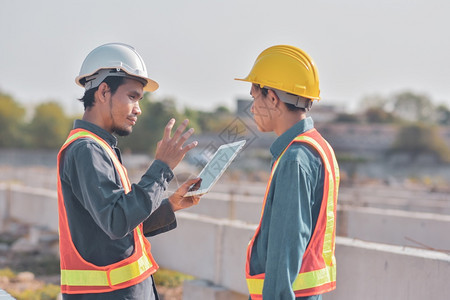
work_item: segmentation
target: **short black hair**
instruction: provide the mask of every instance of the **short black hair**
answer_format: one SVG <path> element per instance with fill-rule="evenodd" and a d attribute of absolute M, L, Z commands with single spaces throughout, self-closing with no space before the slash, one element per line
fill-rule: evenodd
<path fill-rule="evenodd" d="M 292 104 L 283 102 L 289 111 L 294 112 L 300 111 L 305 112 L 306 112 L 306 109 L 301 107 L 298 107 Z"/>
<path fill-rule="evenodd" d="M 289 110 L 287 111 L 295 112 L 299 111 L 306 112 L 306 109 L 304 108 L 298 107 L 292 104 L 283 102 L 286 107 Z M 255 87 L 259 89 L 264 97 L 266 97 L 268 94 L 268 90 L 270 89 L 263 87 L 262 89 L 259 84 L 254 84 Z"/>
<path fill-rule="evenodd" d="M 105 78 L 102 82 L 106 83 L 110 89 L 112 95 L 115 95 L 114 94 L 121 85 L 124 84 L 126 78 L 124 77 L 114 76 L 110 76 Z M 85 92 L 82 98 L 78 99 L 79 101 L 83 102 L 84 106 L 84 110 L 88 109 L 89 107 L 93 107 L 95 103 L 95 99 L 94 95 L 97 90 L 98 90 L 98 86 L 96 87 L 86 91 Z"/>

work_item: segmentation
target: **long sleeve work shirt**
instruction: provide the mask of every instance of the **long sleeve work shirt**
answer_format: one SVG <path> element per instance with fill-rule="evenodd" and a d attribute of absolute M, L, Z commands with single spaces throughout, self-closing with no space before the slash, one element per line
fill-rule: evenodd
<path fill-rule="evenodd" d="M 293 143 L 284 154 L 280 160 L 272 180 L 271 185 L 266 201 L 260 231 L 254 243 L 252 250 L 250 265 L 250 275 L 265 273 L 263 292 L 263 299 L 275 299 L 279 300 L 296 299 L 292 289 L 292 284 L 299 272 L 302 264 L 302 258 L 314 230 L 319 213 L 323 195 L 324 169 L 320 155 L 311 147 L 303 143 Z M 272 165 L 292 140 L 301 133 L 313 128 L 313 120 L 308 117 L 295 125 L 276 139 L 270 149 L 272 156 Z M 320 299 L 321 295 L 298 299 Z"/>
<path fill-rule="evenodd" d="M 77 139 L 65 150 L 61 159 L 60 175 L 64 200 L 70 231 L 74 244 L 78 251 L 85 260 L 99 266 L 109 265 L 129 257 L 134 251 L 133 229 L 141 223 L 144 223 L 144 235 L 149 236 L 176 228 L 176 219 L 170 204 L 163 196 L 169 182 L 173 177 L 173 173 L 165 163 L 155 160 L 144 174 L 138 184 L 132 184 L 130 193 L 125 194 L 118 174 L 109 155 L 100 145 L 91 139 Z M 64 299 L 154 299 L 152 278 L 150 277 L 144 281 L 134 286 L 108 293 L 81 295 L 64 295 Z M 82 120 L 76 120 L 73 128 L 82 128 L 90 131 L 102 138 L 114 149 L 121 161 L 120 152 L 116 146 L 118 141 L 112 134 L 93 124 Z"/>

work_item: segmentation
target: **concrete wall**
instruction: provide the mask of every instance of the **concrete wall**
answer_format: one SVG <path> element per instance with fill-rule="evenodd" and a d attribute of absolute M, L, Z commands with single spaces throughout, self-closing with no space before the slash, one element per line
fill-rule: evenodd
<path fill-rule="evenodd" d="M 246 292 L 245 276 L 245 249 L 255 230 L 256 225 L 248 225 L 238 221 L 220 220 L 183 212 L 177 212 L 178 228 L 169 232 L 149 239 L 152 245 L 152 252 L 158 264 L 166 268 L 173 269 L 207 280 L 235 291 L 242 293 Z"/>
<path fill-rule="evenodd" d="M 58 228 L 58 219 L 57 196 L 56 191 L 52 190 L 26 187 L 18 185 L 2 185 L 0 188 L 0 209 L 2 209 L 0 213 L 0 231 L 6 227 L 8 220 L 17 220 L 26 224 L 30 224 L 44 227 L 53 231 L 57 232 Z"/>
<path fill-rule="evenodd" d="M 338 205 L 337 231 L 338 235 L 369 241 L 398 245 L 440 250 L 450 250 L 450 239 L 443 238 L 439 233 L 450 232 L 450 215 L 435 214 L 368 207 L 358 207 L 347 205 Z M 58 221 L 56 192 L 51 190 L 32 188 L 16 185 L 0 185 L 0 231 L 4 229 L 6 219 L 16 219 L 26 223 L 45 227 L 56 232 Z M 260 196 L 229 195 L 217 192 L 206 195 L 199 205 L 184 211 L 197 214 L 205 215 L 213 219 L 221 219 L 240 220 L 244 223 L 255 224 L 259 223 L 262 203 Z"/>
<path fill-rule="evenodd" d="M 368 207 L 360 207 L 348 205 L 338 205 L 337 230 L 338 235 L 369 241 L 398 245 L 450 251 L 450 239 L 444 239 L 438 232 L 450 232 L 450 215 L 439 214 Z M 212 193 L 205 196 L 200 204 L 185 211 L 217 218 L 240 220 L 252 224 L 259 224 L 263 197 L 238 195 L 231 196 L 223 193 Z"/>
<path fill-rule="evenodd" d="M 439 252 L 372 243 L 338 237 L 336 241 L 337 277 L 337 290 L 324 295 L 323 300 L 398 299 L 418 300 L 429 299 L 448 299 L 450 292 L 448 281 L 450 274 L 450 255 Z"/>
<path fill-rule="evenodd" d="M 324 296 L 324 299 L 428 299 L 445 299 L 450 291 L 450 286 L 447 281 L 450 275 L 450 256 L 439 252 L 367 242 L 341 237 L 337 237 L 336 242 L 336 253 L 338 265 L 338 289 Z M 255 225 L 247 225 L 237 221 L 218 220 L 182 212 L 177 214 L 179 225 L 176 230 L 151 239 L 152 245 L 152 251 L 157 261 L 162 267 L 174 269 L 190 274 L 244 295 L 247 291 L 244 278 L 245 258 L 245 249 L 255 229 Z"/>
<path fill-rule="evenodd" d="M 450 276 L 450 255 L 444 253 L 399 246 L 380 244 L 341 237 L 336 238 L 336 253 L 338 265 L 338 289 L 324 296 L 327 300 L 354 299 L 444 299 L 450 294 L 450 286 L 447 281 Z M 165 234 L 151 238 L 153 254 L 160 266 L 190 274 L 213 284 L 215 292 L 207 291 L 205 295 L 219 294 L 227 299 L 222 288 L 233 291 L 233 299 L 242 298 L 247 292 L 244 277 L 246 247 L 254 232 L 256 225 L 237 220 L 219 219 L 186 212 L 177 212 L 178 228 Z M 370 208 L 345 208 L 340 213 L 340 220 L 348 234 L 371 240 L 403 239 L 407 236 L 424 241 L 436 248 L 447 248 L 448 216 L 419 213 L 410 213 Z M 57 230 L 57 207 L 56 192 L 51 190 L 31 189 L 21 186 L 0 187 L 0 224 L 4 224 L 5 218 L 15 219 Z M 193 298 L 186 294 L 186 299 L 210 300 L 210 296 L 198 297 L 198 288 L 192 287 Z M 403 232 L 392 234 L 392 228 L 403 228 Z M 246 205 L 257 205 L 257 200 L 244 203 L 242 207 Z M 442 240 L 442 244 L 433 244 L 436 238 Z M 207 205 L 209 200 L 206 196 L 201 205 Z M 260 206 L 255 214 L 259 215 Z M 420 239 L 414 234 L 421 234 Z M 224 206 L 218 210 L 226 210 Z"/>
<path fill-rule="evenodd" d="M 344 236 L 369 241 L 396 245 L 423 248 L 431 250 L 440 250 L 450 252 L 450 239 L 444 238 L 445 232 L 450 232 L 450 215 L 403 211 L 399 210 L 344 206 L 340 206 L 338 211 L 337 222 L 337 235 Z"/>

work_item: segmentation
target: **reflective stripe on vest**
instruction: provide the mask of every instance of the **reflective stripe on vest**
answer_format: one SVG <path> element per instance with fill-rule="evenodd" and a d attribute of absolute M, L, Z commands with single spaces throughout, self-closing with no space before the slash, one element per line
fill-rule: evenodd
<path fill-rule="evenodd" d="M 334 253 L 335 249 L 335 226 L 336 206 L 339 182 L 339 171 L 338 166 L 334 152 L 331 147 L 320 135 L 314 128 L 296 137 L 284 150 L 274 163 L 265 193 L 260 223 L 248 247 L 247 252 L 246 275 L 248 288 L 252 299 L 263 299 L 262 294 L 265 274 L 250 275 L 250 261 L 253 244 L 260 230 L 266 201 L 275 172 L 280 160 L 288 148 L 295 142 L 302 142 L 310 145 L 317 150 L 321 157 L 325 167 L 324 189 L 324 193 L 319 215 L 314 233 L 313 233 L 309 244 L 303 256 L 302 266 L 298 275 L 291 286 L 297 298 L 298 297 L 310 296 L 323 293 L 335 289 L 336 277 L 336 265 Z M 310 254 L 313 244 L 317 246 L 318 242 L 322 250 L 320 262 Z"/>
<path fill-rule="evenodd" d="M 102 293 L 128 287 L 143 281 L 157 270 L 158 266 L 151 255 L 150 251 L 151 247 L 149 242 L 145 239 L 142 233 L 142 223 L 133 230 L 135 252 L 129 257 L 123 260 L 107 266 L 96 266 L 84 260 L 76 249 L 72 241 L 70 231 L 68 227 L 67 219 L 59 175 L 60 157 L 65 148 L 78 138 L 90 138 L 94 140 L 107 152 L 113 163 L 119 175 L 125 194 L 131 190 L 131 185 L 128 178 L 126 170 L 118 159 L 113 149 L 102 139 L 96 135 L 86 130 L 76 129 L 71 131 L 70 135 L 62 147 L 58 156 L 58 190 L 59 212 L 60 219 L 59 223 L 61 256 L 61 289 L 63 293 L 71 294 L 94 293 Z"/>

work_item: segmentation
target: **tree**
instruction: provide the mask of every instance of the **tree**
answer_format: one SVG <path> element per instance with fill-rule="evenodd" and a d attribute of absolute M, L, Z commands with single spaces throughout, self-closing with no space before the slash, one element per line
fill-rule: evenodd
<path fill-rule="evenodd" d="M 423 123 L 416 123 L 414 124 L 406 125 L 401 128 L 398 134 L 395 142 L 392 148 L 389 152 L 392 153 L 406 153 L 410 155 L 413 160 L 420 155 L 431 155 L 437 158 L 441 162 L 450 162 L 450 150 L 440 136 L 438 130 L 438 126 L 427 125 Z"/>
<path fill-rule="evenodd" d="M 191 127 L 195 129 L 195 134 L 200 134 L 202 131 L 201 127 L 198 122 L 200 112 L 197 110 L 192 109 L 188 108 L 185 108 L 184 112 L 183 117 L 189 119 L 189 127 Z"/>
<path fill-rule="evenodd" d="M 0 93 L 0 147 L 13 147 L 22 146 L 24 138 L 23 133 L 25 109 L 21 106 L 10 96 L 1 92 Z"/>
<path fill-rule="evenodd" d="M 441 125 L 447 126 L 450 125 L 450 110 L 447 106 L 443 105 L 440 105 L 435 109 L 437 122 L 440 126 Z"/>
<path fill-rule="evenodd" d="M 36 107 L 34 116 L 31 122 L 30 122 L 28 131 L 30 134 L 30 139 L 33 147 L 44 149 L 57 149 L 64 143 L 71 126 L 71 120 L 65 115 L 61 106 L 55 102 L 45 102 Z"/>
<path fill-rule="evenodd" d="M 434 107 L 431 101 L 427 96 L 422 94 L 418 94 L 408 91 L 397 94 L 394 96 L 393 103 L 393 113 L 397 116 L 405 120 L 415 122 L 419 121 L 424 122 L 431 121 L 433 115 Z"/>
<path fill-rule="evenodd" d="M 219 133 L 226 129 L 236 118 L 234 114 L 225 106 L 218 106 L 213 112 L 197 111 L 197 118 L 196 122 L 200 127 L 202 132 L 212 132 Z"/>
<path fill-rule="evenodd" d="M 377 94 L 373 94 L 375 95 L 371 95 L 363 97 L 360 102 L 359 109 L 367 122 L 370 123 L 391 123 L 396 120 L 395 116 L 390 112 L 388 110 L 389 103 L 389 99 L 384 97 Z"/>
<path fill-rule="evenodd" d="M 366 110 L 364 113 L 365 118 L 368 123 L 391 123 L 395 121 L 395 117 L 390 113 L 381 108 L 374 107 Z"/>
<path fill-rule="evenodd" d="M 133 133 L 128 136 L 119 138 L 120 144 L 123 149 L 143 153 L 152 153 L 156 150 L 157 142 L 162 138 L 166 124 L 171 118 L 175 118 L 177 122 L 174 127 L 176 128 L 181 122 L 183 120 L 183 116 L 177 111 L 174 99 L 167 98 L 160 101 L 153 101 L 147 93 L 144 97 L 140 102 L 140 106 L 142 113 L 138 118 L 138 121 L 133 129 Z"/>
<path fill-rule="evenodd" d="M 360 121 L 357 115 L 353 114 L 345 113 L 339 113 L 336 117 L 335 122 L 344 123 L 359 123 Z"/>
<path fill-rule="evenodd" d="M 364 112 L 370 109 L 374 109 L 375 108 L 381 110 L 385 110 L 388 103 L 389 103 L 389 99 L 377 94 L 373 94 L 375 95 L 368 95 L 363 97 L 359 103 L 359 107 L 361 112 Z"/>

